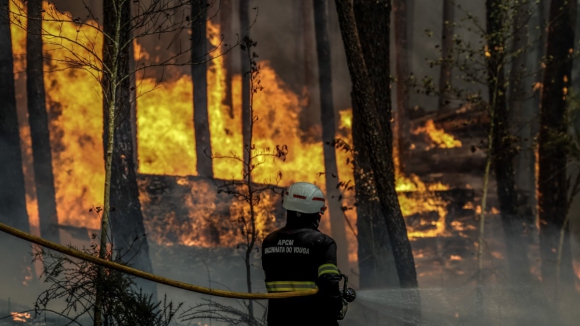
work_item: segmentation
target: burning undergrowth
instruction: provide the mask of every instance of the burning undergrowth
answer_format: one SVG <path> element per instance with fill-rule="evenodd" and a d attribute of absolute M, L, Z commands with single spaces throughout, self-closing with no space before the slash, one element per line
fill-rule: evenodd
<path fill-rule="evenodd" d="M 201 247 L 236 247 L 242 240 L 241 228 L 238 218 L 243 215 L 248 215 L 246 205 L 227 194 L 217 192 L 214 180 L 192 177 L 140 176 L 140 187 L 145 195 L 141 200 L 143 205 L 149 239 L 159 244 L 167 246 L 177 245 Z M 259 216 L 256 222 L 261 237 L 274 227 L 280 227 L 280 221 L 284 221 L 284 213 L 281 208 L 279 195 L 263 193 L 260 201 L 256 208 Z"/>

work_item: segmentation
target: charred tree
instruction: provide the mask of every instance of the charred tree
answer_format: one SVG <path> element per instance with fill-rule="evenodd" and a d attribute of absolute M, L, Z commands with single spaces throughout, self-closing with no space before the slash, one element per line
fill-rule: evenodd
<path fill-rule="evenodd" d="M 250 63 L 247 58 L 247 54 L 242 50 L 240 51 L 241 55 L 242 102 L 242 130 L 244 162 L 249 162 L 250 156 L 250 151 L 246 149 L 252 147 L 251 140 L 251 130 L 252 118 L 250 96 L 251 85 L 250 84 L 251 80 Z M 248 36 L 249 38 L 249 0 L 241 0 L 239 3 L 239 13 L 240 29 L 242 34 L 242 38 Z"/>
<path fill-rule="evenodd" d="M 442 54 L 442 60 L 440 70 L 439 85 L 440 89 L 439 100 L 439 112 L 443 112 L 449 109 L 450 91 L 452 84 L 453 52 L 454 15 L 454 0 L 443 0 L 443 17 L 442 40 L 441 48 Z"/>
<path fill-rule="evenodd" d="M 9 17 L 8 0 L 0 0 L 0 98 L 2 102 L 0 109 L 0 186 L 0 222 L 19 229 L 26 232 L 30 232 L 28 216 L 26 208 L 26 196 L 20 140 L 13 69 L 13 58 Z M 28 256 L 29 247 L 26 243 L 4 233 L 0 233 L 0 252 L 4 261 L 2 268 L 2 277 L 14 284 L 21 284 L 25 267 L 29 265 L 30 258 Z"/>
<path fill-rule="evenodd" d="M 518 198 L 518 213 L 526 224 L 526 230 L 533 227 L 535 217 L 533 212 L 535 193 L 535 159 L 533 125 L 537 113 L 532 103 L 526 99 L 529 80 L 526 76 L 529 72 L 527 68 L 527 61 L 529 54 L 527 50 L 528 36 L 527 20 L 529 16 L 528 11 L 529 3 L 522 2 L 514 7 L 512 34 L 512 51 L 515 55 L 512 59 L 509 80 L 509 118 L 512 131 L 518 142 L 520 150 L 516 152 L 515 163 L 515 179 Z"/>
<path fill-rule="evenodd" d="M 321 120 L 322 120 L 322 134 L 324 158 L 326 191 L 329 205 L 329 211 L 331 222 L 331 233 L 337 244 L 338 254 L 338 266 L 344 270 L 349 270 L 348 253 L 348 247 L 346 239 L 346 225 L 343 212 L 341 206 L 341 195 L 338 186 L 338 173 L 334 143 L 336 132 L 336 124 L 333 100 L 331 65 L 331 50 L 328 32 L 328 21 L 326 0 L 314 0 L 314 16 L 317 56 L 318 60 Z"/>
<path fill-rule="evenodd" d="M 117 77 L 111 75 L 105 69 L 105 85 L 117 84 L 116 88 L 104 88 L 104 97 L 108 99 L 116 99 L 115 104 L 116 108 L 113 153 L 111 169 L 110 193 L 111 219 L 112 239 L 116 249 L 132 267 L 151 273 L 153 269 L 149 254 L 149 248 L 145 230 L 139 197 L 139 192 L 136 175 L 136 168 L 133 153 L 134 147 L 132 135 L 130 114 L 132 93 L 131 86 L 130 58 L 134 58 L 130 45 L 131 33 L 130 26 L 131 14 L 130 1 L 124 1 L 119 4 L 114 4 L 114 0 L 104 0 L 103 5 L 104 18 L 103 27 L 105 35 L 114 35 L 119 32 L 119 43 L 114 42 L 111 38 L 105 38 L 103 49 L 103 60 L 106 67 L 116 67 Z M 145 293 L 152 294 L 156 301 L 156 286 L 153 282 L 137 280 L 137 285 L 143 289 Z M 109 108 L 106 104 L 104 108 L 105 126 L 109 123 Z M 117 17 L 117 9 L 120 5 L 121 18 Z M 104 133 L 108 139 L 109 130 L 105 129 Z M 108 82 L 117 79 L 117 82 Z M 120 21 L 120 26 L 115 24 Z"/>
<path fill-rule="evenodd" d="M 395 117 L 396 127 L 396 138 L 399 168 L 404 173 L 406 164 L 408 160 L 410 146 L 409 142 L 410 132 L 410 125 L 408 113 L 410 108 L 409 93 L 409 89 L 407 80 L 410 76 L 409 57 L 408 45 L 407 0 L 393 0 L 394 21 L 396 76 L 396 102 L 397 104 Z"/>
<path fill-rule="evenodd" d="M 536 59 L 536 63 L 535 68 L 541 72 L 536 77 L 535 82 L 540 85 L 543 80 L 543 76 L 544 66 L 543 66 L 545 51 L 546 53 L 546 36 L 547 32 L 546 11 L 545 3 L 541 2 L 537 4 L 537 21 L 539 26 L 538 33 L 538 41 L 536 47 L 537 54 Z M 538 109 L 541 105 L 541 91 L 536 91 L 534 95 L 534 104 Z M 540 131 L 536 129 L 536 135 Z"/>
<path fill-rule="evenodd" d="M 512 282 L 525 281 L 529 275 L 529 266 L 525 249 L 523 245 L 522 236 L 525 226 L 522 216 L 518 214 L 517 195 L 515 183 L 515 174 L 513 164 L 516 152 L 515 143 L 510 132 L 507 102 L 507 91 L 505 73 L 505 65 L 506 57 L 503 49 L 505 48 L 504 21 L 506 17 L 503 0 L 486 0 L 486 7 L 487 37 L 488 43 L 487 48 L 490 55 L 486 56 L 489 108 L 492 119 L 492 148 L 491 152 L 497 185 L 497 193 L 501 214 L 502 224 L 504 228 L 508 262 Z"/>
<path fill-rule="evenodd" d="M 392 245 L 400 287 L 413 290 L 406 292 L 409 296 L 405 310 L 405 323 L 420 323 L 421 319 L 420 302 L 420 297 L 417 290 L 418 285 L 412 249 L 407 235 L 405 221 L 402 215 L 395 187 L 395 168 L 392 155 L 392 132 L 389 124 L 381 126 L 375 102 L 375 92 L 369 76 L 359 39 L 352 4 L 349 0 L 336 0 L 336 6 L 350 74 L 354 90 L 354 95 L 357 102 L 353 114 L 361 118 L 362 124 L 364 141 L 370 150 L 369 161 L 374 174 L 377 193 Z"/>
<path fill-rule="evenodd" d="M 232 0 L 221 0 L 220 5 L 220 30 L 224 38 L 224 42 L 230 47 L 233 40 L 232 37 L 232 27 L 233 5 Z M 223 58 L 223 62 L 225 73 L 225 94 L 222 104 L 229 108 L 229 112 L 230 118 L 234 119 L 234 111 L 232 99 L 232 78 L 233 74 L 232 67 L 232 57 L 230 53 L 226 53 Z"/>
<path fill-rule="evenodd" d="M 565 0 L 552 0 L 549 13 L 550 23 L 547 36 L 546 61 L 544 70 L 541 103 L 539 143 L 539 178 L 538 182 L 539 194 L 540 244 L 542 263 L 542 276 L 544 281 L 551 282 L 558 280 L 565 282 L 573 282 L 574 276 L 572 266 L 571 252 L 569 234 L 569 227 L 564 223 L 566 216 L 568 187 L 566 166 L 567 162 L 566 145 L 561 140 L 567 132 L 566 109 L 566 101 L 568 90 L 570 86 L 572 66 L 572 56 L 574 45 L 574 34 L 576 11 L 576 2 Z M 564 241 L 561 259 L 560 275 L 556 275 L 557 253 L 559 234 L 564 229 Z"/>
<path fill-rule="evenodd" d="M 40 229 L 40 236 L 48 240 L 59 243 L 59 234 L 57 226 L 58 222 L 51 150 L 48 115 L 45 100 L 45 88 L 43 76 L 43 61 L 41 29 L 42 25 L 41 19 L 42 5 L 42 0 L 29 0 L 27 4 L 28 14 L 28 21 L 26 49 L 26 72 L 27 76 L 26 81 L 28 109 L 28 117 L 30 126 L 35 183 L 37 198 Z"/>
<path fill-rule="evenodd" d="M 573 65 L 572 77 L 572 88 L 575 89 L 580 89 L 580 66 L 576 60 L 576 64 Z M 580 42 L 580 12 L 578 9 L 576 14 L 575 33 L 575 44 L 579 44 Z M 578 125 L 574 123 L 574 126 L 577 127 Z M 578 117 L 574 118 L 575 119 Z M 578 120 L 573 120 L 576 121 Z"/>
<path fill-rule="evenodd" d="M 361 288 L 373 288 L 396 287 L 398 283 L 393 253 L 381 206 L 376 194 L 376 185 L 369 159 L 371 150 L 364 141 L 362 120 L 356 114 L 353 118 L 353 141 L 355 152 L 355 183 L 357 218 L 360 283 Z M 353 3 L 356 22 L 361 45 L 370 80 L 375 90 L 375 103 L 380 121 L 382 126 L 390 125 L 392 111 L 390 93 L 389 41 L 390 5 L 388 1 L 384 0 L 373 2 L 361 0 L 355 0 Z M 353 108 L 357 100 L 353 99 Z M 383 136 L 387 139 L 387 133 Z"/>
<path fill-rule="evenodd" d="M 192 32 L 192 76 L 194 87 L 193 97 L 194 105 L 194 123 L 196 146 L 197 168 L 198 175 L 205 177 L 212 178 L 213 174 L 212 161 L 211 157 L 212 153 L 210 137 L 208 110 L 207 81 L 207 58 L 208 42 L 206 33 L 207 7 L 207 0 L 196 0 L 192 2 L 192 15 L 193 19 Z"/>
<path fill-rule="evenodd" d="M 313 55 L 312 52 L 313 47 L 311 35 L 312 31 L 312 20 L 313 16 L 312 11 L 312 1 L 302 0 L 302 7 L 301 5 L 303 21 L 302 19 L 303 27 L 303 49 L 304 71 L 303 82 L 304 88 L 302 91 L 305 96 L 305 112 L 309 111 L 311 103 L 311 98 L 310 94 L 313 88 L 314 80 L 312 69 L 313 65 L 312 60 Z"/>

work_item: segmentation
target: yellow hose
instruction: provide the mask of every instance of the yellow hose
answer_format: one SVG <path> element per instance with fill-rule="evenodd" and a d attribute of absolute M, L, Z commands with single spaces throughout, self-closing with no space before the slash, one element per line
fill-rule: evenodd
<path fill-rule="evenodd" d="M 299 291 L 272 293 L 251 293 L 237 292 L 213 289 L 177 281 L 159 276 L 93 256 L 46 240 L 21 231 L 4 224 L 0 223 L 0 230 L 11 235 L 73 257 L 138 277 L 144 279 L 193 292 L 206 294 L 221 297 L 243 299 L 269 299 L 286 298 L 313 295 L 317 293 L 318 289 Z"/>

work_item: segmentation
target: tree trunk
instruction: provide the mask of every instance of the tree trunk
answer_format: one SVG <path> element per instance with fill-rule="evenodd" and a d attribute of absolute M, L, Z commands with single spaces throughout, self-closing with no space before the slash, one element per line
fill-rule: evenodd
<path fill-rule="evenodd" d="M 539 179 L 538 183 L 539 193 L 540 242 L 542 262 L 542 276 L 544 281 L 551 282 L 558 280 L 565 282 L 573 282 L 574 278 L 572 266 L 568 225 L 564 230 L 564 240 L 560 275 L 556 275 L 555 269 L 559 234 L 564 225 L 566 214 L 568 188 L 566 171 L 567 157 L 565 144 L 558 140 L 567 133 L 566 108 L 566 98 L 571 79 L 572 61 L 571 52 L 574 46 L 574 27 L 576 11 L 576 1 L 552 0 L 550 8 L 550 23 L 547 38 L 547 46 L 546 53 L 548 60 L 544 71 L 541 104 L 539 144 Z"/>
<path fill-rule="evenodd" d="M 303 0 L 302 9 L 303 17 L 303 40 L 304 44 L 303 47 L 304 69 L 304 86 L 305 90 L 304 92 L 306 97 L 305 102 L 305 111 L 308 112 L 311 104 L 311 93 L 314 86 L 313 67 L 312 59 L 313 55 L 312 51 L 313 47 L 311 35 L 313 29 L 312 24 L 313 13 L 312 2 L 313 1 Z"/>
<path fill-rule="evenodd" d="M 353 141 L 356 152 L 355 157 L 355 184 L 357 208 L 357 226 L 358 230 L 360 283 L 361 288 L 373 288 L 396 287 L 398 283 L 392 248 L 387 229 L 376 192 L 376 186 L 369 160 L 370 150 L 364 141 L 362 122 L 359 116 L 353 116 Z M 389 68 L 389 39 L 390 7 L 388 1 L 384 0 L 373 2 L 361 0 L 355 0 L 353 3 L 358 32 L 365 62 L 368 67 L 369 77 L 375 90 L 375 103 L 382 127 L 391 124 L 391 109 Z M 388 135 L 384 134 L 383 138 L 388 139 Z M 353 108 L 357 101 L 353 100 Z"/>
<path fill-rule="evenodd" d="M 442 39 L 442 45 L 441 49 L 442 53 L 442 60 L 440 69 L 439 88 L 440 86 L 439 103 L 439 112 L 442 112 L 452 108 L 449 107 L 450 94 L 450 90 L 452 86 L 452 66 L 453 55 L 454 13 L 454 0 L 443 0 L 443 16 Z"/>
<path fill-rule="evenodd" d="M 579 64 L 575 64 L 574 66 L 573 64 L 572 77 L 572 89 L 579 89 L 580 83 L 580 66 Z M 578 10 L 577 10 L 575 22 L 575 39 L 574 44 L 579 44 L 580 40 L 580 11 Z M 577 124 L 574 124 L 575 128 L 577 127 Z"/>
<path fill-rule="evenodd" d="M 413 64 L 414 62 L 413 58 L 415 53 L 414 51 L 415 21 L 416 14 L 415 13 L 416 4 L 416 0 L 406 0 L 406 14 L 407 36 L 407 49 L 409 56 L 407 61 L 408 63 L 408 70 L 411 74 L 414 70 Z"/>
<path fill-rule="evenodd" d="M 131 87 L 131 81 L 134 77 L 129 74 L 130 59 L 133 55 L 130 45 L 126 45 L 115 51 L 113 42 L 105 42 L 103 52 L 103 59 L 106 66 L 111 67 L 116 64 L 117 77 L 109 80 L 117 79 L 120 83 L 114 90 L 111 88 L 106 98 L 112 98 L 111 91 L 117 92 L 114 97 L 116 106 L 113 154 L 111 167 L 110 202 L 111 209 L 110 218 L 112 237 L 116 249 L 123 257 L 123 261 L 138 269 L 151 273 L 153 271 L 152 267 L 139 198 L 139 191 L 136 176 L 136 169 L 133 152 L 134 148 L 130 115 L 132 94 Z M 104 16 L 104 33 L 108 35 L 114 35 L 120 27 L 120 44 L 130 44 L 131 32 L 128 23 L 131 18 L 130 1 L 124 1 L 121 6 L 121 23 L 119 28 L 116 24 L 117 20 L 113 6 L 112 0 L 106 0 L 103 4 Z M 142 288 L 145 293 L 154 295 L 152 299 L 156 300 L 156 284 L 152 282 L 136 279 L 137 286 Z M 105 127 L 109 124 L 109 109 L 105 106 Z M 117 62 L 113 61 L 112 55 L 118 57 Z M 105 135 L 109 132 L 105 128 Z"/>
<path fill-rule="evenodd" d="M 303 66 L 304 62 L 303 54 L 304 52 L 303 48 L 305 40 L 306 33 L 304 28 L 305 22 L 304 8 L 308 0 L 303 1 L 301 0 L 293 2 L 292 7 L 293 20 L 292 23 L 295 28 L 293 35 L 293 44 L 294 52 L 293 54 L 295 67 L 297 68 Z M 304 86 L 304 80 L 303 71 L 300 69 L 294 69 L 293 80 L 292 86 L 296 94 L 301 94 Z"/>
<path fill-rule="evenodd" d="M 352 4 L 349 0 L 336 0 L 337 11 L 349 70 L 357 104 L 353 115 L 360 117 L 362 124 L 364 141 L 370 150 L 369 157 L 377 188 L 377 193 L 392 245 L 400 286 L 409 289 L 415 289 L 406 293 L 409 297 L 406 303 L 405 315 L 407 323 L 420 323 L 421 315 L 419 294 L 416 289 L 418 285 L 414 261 L 410 243 L 407 235 L 405 223 L 399 204 L 394 181 L 394 164 L 392 156 L 392 132 L 389 124 L 381 126 L 375 103 L 374 89 L 369 77 L 362 52 L 353 11 Z M 386 140 L 383 135 L 389 136 Z"/>
<path fill-rule="evenodd" d="M 534 212 L 535 202 L 535 163 L 534 136 L 533 132 L 537 114 L 533 101 L 526 101 L 527 91 L 531 87 L 529 78 L 524 77 L 529 73 L 528 62 L 531 58 L 530 52 L 526 51 L 526 47 L 529 41 L 527 24 L 529 5 L 525 2 L 521 2 L 516 9 L 513 29 L 514 35 L 512 47 L 516 50 L 522 49 L 521 53 L 512 60 L 512 68 L 510 76 L 510 121 L 512 121 L 512 130 L 519 140 L 520 150 L 516 156 L 516 167 L 515 171 L 516 185 L 518 192 L 518 212 L 526 222 L 526 229 L 534 228 L 535 220 Z"/>
<path fill-rule="evenodd" d="M 13 65 L 13 58 L 10 25 L 8 17 L 9 0 L 0 0 L 0 98 L 2 102 L 0 109 L 0 177 L 0 213 L 0 222 L 19 229 L 26 232 L 30 232 L 29 222 L 26 207 L 26 193 L 25 189 L 17 110 L 16 104 Z M 2 232 L 0 236 L 0 253 L 3 258 L 2 271 L 7 281 L 16 284 L 21 284 L 24 277 L 24 269 L 29 266 L 30 260 L 28 244 Z"/>
<path fill-rule="evenodd" d="M 28 110 L 28 117 L 30 126 L 35 182 L 37 197 L 40 228 L 40 235 L 47 240 L 60 243 L 57 225 L 58 223 L 51 150 L 48 117 L 45 100 L 45 91 L 43 75 L 43 60 L 41 31 L 42 25 L 41 20 L 42 0 L 29 0 L 27 4 L 28 12 L 27 44 L 26 55 L 27 64 L 26 79 Z"/>
<path fill-rule="evenodd" d="M 535 48 L 536 56 L 533 67 L 534 71 L 538 71 L 537 75 L 535 75 L 534 81 L 538 86 L 543 82 L 544 66 L 544 57 L 546 50 L 546 37 L 547 33 L 546 14 L 546 10 L 544 2 L 537 3 L 537 22 L 539 26 L 537 37 L 538 41 Z M 534 92 L 533 100 L 534 102 L 534 107 L 539 115 L 541 103 L 541 88 Z M 534 136 L 539 135 L 539 116 L 535 122 L 536 128 L 532 130 Z M 537 179 L 536 184 L 537 186 Z"/>
<path fill-rule="evenodd" d="M 318 60 L 319 83 L 321 106 L 322 134 L 324 157 L 326 189 L 330 215 L 332 236 L 337 244 L 338 256 L 337 254 L 338 266 L 345 271 L 349 271 L 348 250 L 348 245 L 346 239 L 346 225 L 344 215 L 342 208 L 340 192 L 338 188 L 338 174 L 334 141 L 336 134 L 336 125 L 333 99 L 331 65 L 331 50 L 328 32 L 328 21 L 326 0 L 314 0 L 314 16 L 317 56 Z"/>
<path fill-rule="evenodd" d="M 407 80 L 410 76 L 409 65 L 408 38 L 407 11 L 407 0 L 393 0 L 393 7 L 394 11 L 395 45 L 396 79 L 397 104 L 395 117 L 396 125 L 396 138 L 399 166 L 400 171 L 405 172 L 405 167 L 409 157 L 409 145 L 410 126 L 408 114 L 410 108 L 409 97 L 409 89 Z"/>
<path fill-rule="evenodd" d="M 207 0 L 195 0 L 192 4 L 192 15 L 193 19 L 192 34 L 192 76 L 194 87 L 194 123 L 196 146 L 197 168 L 197 172 L 199 176 L 213 178 L 212 157 L 211 159 L 212 152 L 210 138 L 208 111 L 207 82 L 207 53 L 208 51 L 206 31 L 207 9 Z"/>
<path fill-rule="evenodd" d="M 232 25 L 232 21 L 233 7 L 232 0 L 221 0 L 220 5 L 220 29 L 221 33 L 224 37 L 224 43 L 228 45 L 227 49 L 231 48 L 233 39 L 232 36 L 233 32 Z M 234 119 L 234 111 L 232 99 L 232 78 L 233 74 L 232 67 L 232 53 L 228 53 L 223 57 L 223 61 L 225 73 L 225 96 L 222 104 L 227 107 L 228 106 L 230 118 Z"/>
<path fill-rule="evenodd" d="M 493 129 L 493 144 L 491 152 L 497 183 L 497 193 L 501 214 L 502 224 L 504 228 L 508 262 L 512 282 L 521 281 L 525 282 L 529 276 L 529 265 L 523 244 L 522 236 L 525 226 L 522 216 L 518 214 L 517 195 L 515 184 L 515 174 L 513 164 L 516 151 L 513 137 L 510 133 L 507 104 L 507 93 L 505 75 L 505 55 L 502 49 L 506 46 L 502 30 L 506 13 L 502 6 L 504 0 L 486 0 L 486 14 L 489 56 L 487 58 L 487 75 L 490 106 L 490 113 L 492 117 Z"/>
<path fill-rule="evenodd" d="M 251 123 L 252 115 L 251 117 L 250 88 L 250 63 L 247 55 L 242 49 L 241 54 L 242 93 L 242 124 L 243 146 L 244 162 L 248 162 L 250 154 L 251 142 Z M 249 0 L 240 0 L 239 5 L 239 13 L 240 27 L 242 38 L 249 35 Z"/>

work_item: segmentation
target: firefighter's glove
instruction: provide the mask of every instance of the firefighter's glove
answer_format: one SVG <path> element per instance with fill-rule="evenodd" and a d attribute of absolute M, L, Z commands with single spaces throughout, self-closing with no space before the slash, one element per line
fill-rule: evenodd
<path fill-rule="evenodd" d="M 338 320 L 343 320 L 345 317 L 347 313 L 348 309 L 348 303 L 343 297 L 342 299 L 342 305 L 341 309 L 338 314 L 337 319 Z"/>

